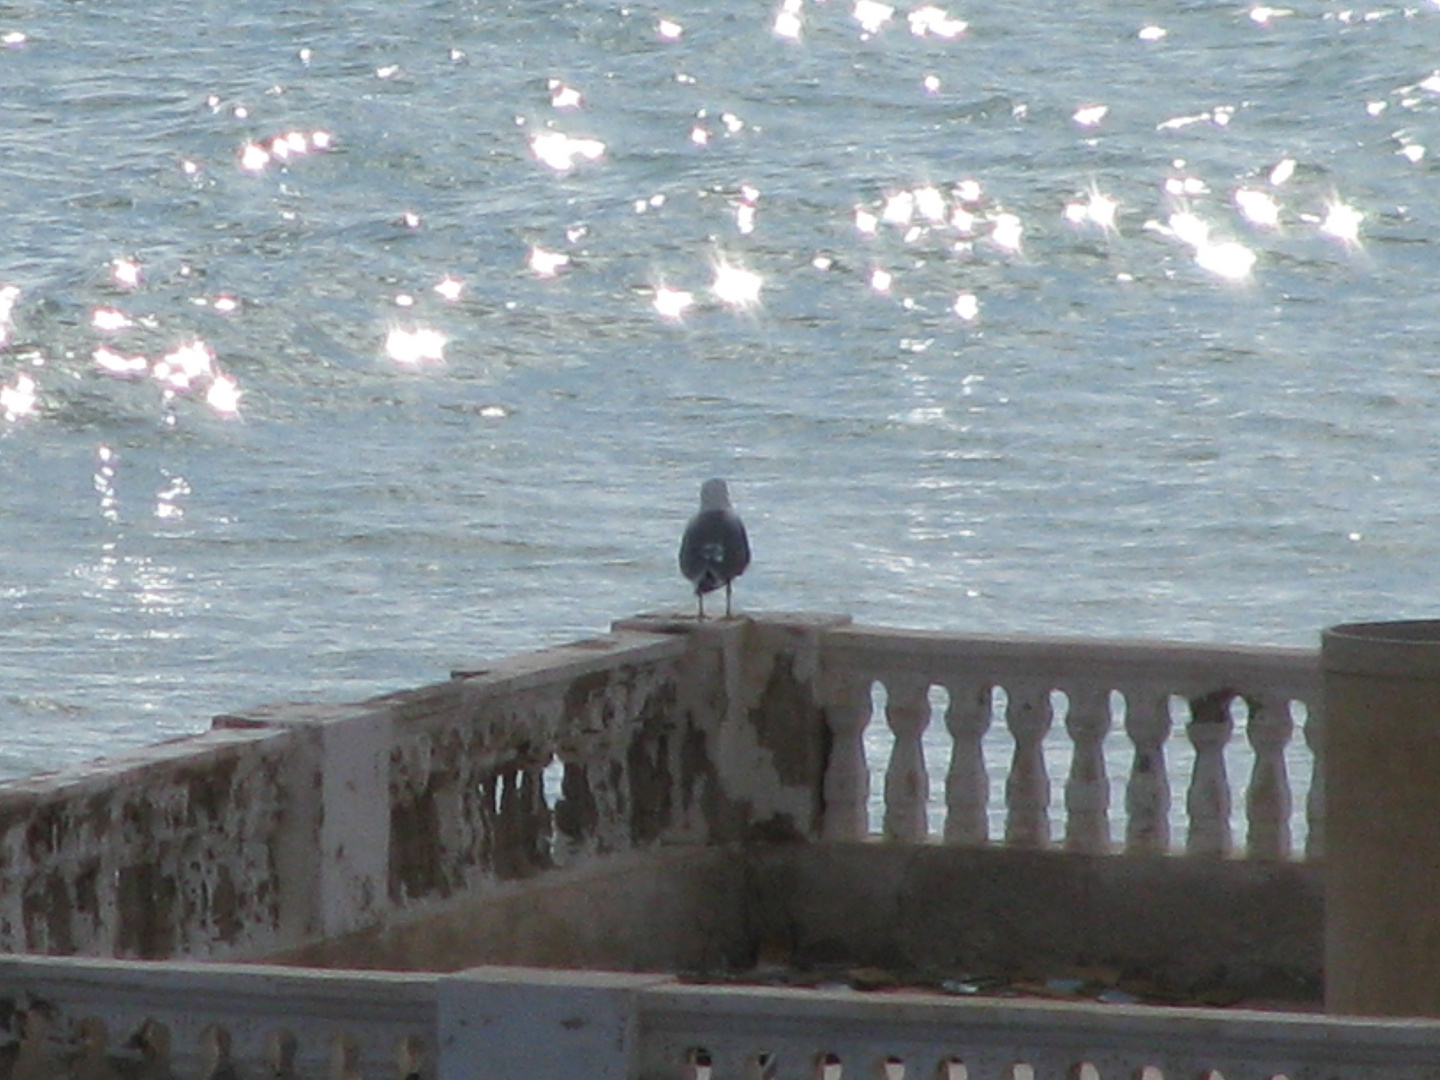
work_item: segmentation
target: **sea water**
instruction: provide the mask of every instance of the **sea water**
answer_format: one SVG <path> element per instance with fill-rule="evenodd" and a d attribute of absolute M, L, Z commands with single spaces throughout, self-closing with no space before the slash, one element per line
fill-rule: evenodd
<path fill-rule="evenodd" d="M 0 207 L 0 777 L 27 774 L 203 728 L 214 713 L 277 700 L 346 700 L 442 678 L 453 667 L 590 634 L 636 611 L 691 608 L 674 553 L 704 477 L 728 477 L 756 557 L 735 593 L 739 610 L 828 610 L 899 627 L 1309 645 L 1334 620 L 1432 615 L 1440 598 L 1440 289 L 1440 9 L 1437 5 L 1079 0 L 521 2 L 23 1 L 0 6 Z"/>

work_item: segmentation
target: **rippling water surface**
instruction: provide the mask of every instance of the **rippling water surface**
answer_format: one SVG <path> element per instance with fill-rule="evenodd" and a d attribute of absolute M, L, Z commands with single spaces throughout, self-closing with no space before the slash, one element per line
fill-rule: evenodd
<path fill-rule="evenodd" d="M 1440 8 L 1027 0 L 1003 4 L 513 2 L 20 2 L 0 4 L 0 195 L 6 218 L 0 250 L 0 776 L 24 773 L 202 727 L 213 712 L 276 699 L 346 699 L 442 677 L 452 667 L 601 630 L 616 616 L 690 604 L 673 556 L 702 477 L 729 476 L 758 555 L 736 594 L 742 608 L 839 610 L 893 625 L 1297 644 L 1336 619 L 1433 615 L 1440 592 L 1440 360 L 1440 183 L 1430 145 L 1440 142 Z"/>

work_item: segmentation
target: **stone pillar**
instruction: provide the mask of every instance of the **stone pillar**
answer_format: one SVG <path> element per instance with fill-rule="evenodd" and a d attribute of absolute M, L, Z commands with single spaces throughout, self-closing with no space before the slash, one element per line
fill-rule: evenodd
<path fill-rule="evenodd" d="M 1325 986 L 1327 1012 L 1367 1015 L 1440 1017 L 1440 621 L 1337 625 L 1321 634 L 1326 735 Z"/>

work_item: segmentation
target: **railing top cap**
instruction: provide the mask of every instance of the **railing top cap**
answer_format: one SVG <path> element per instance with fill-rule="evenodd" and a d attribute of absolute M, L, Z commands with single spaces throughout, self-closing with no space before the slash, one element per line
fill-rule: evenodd
<path fill-rule="evenodd" d="M 962 673 L 980 667 L 993 674 L 1003 674 L 1005 668 L 1023 665 L 1044 677 L 1070 677 L 1081 681 L 1118 680 L 1144 684 L 1188 679 L 1211 680 L 1217 676 L 1237 681 L 1256 677 L 1289 687 L 1309 687 L 1319 679 L 1319 651 L 1312 648 L 1232 645 L 1160 640 L 1043 636 L 965 634 L 858 625 L 831 630 L 826 636 L 826 649 L 862 654 L 882 654 L 885 666 L 920 666 L 930 670 L 942 663 Z"/>

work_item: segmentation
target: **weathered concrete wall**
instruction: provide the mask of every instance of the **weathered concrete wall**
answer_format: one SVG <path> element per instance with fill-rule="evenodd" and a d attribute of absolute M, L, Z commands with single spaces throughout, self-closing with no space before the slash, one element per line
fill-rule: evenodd
<path fill-rule="evenodd" d="M 756 900 L 752 923 L 770 942 L 783 942 L 797 966 L 855 964 L 897 971 L 961 972 L 1041 978 L 1079 967 L 1111 967 L 1187 993 L 1222 987 L 1245 996 L 1319 1002 L 1323 967 L 1323 881 L 1319 865 L 1138 855 L 1097 856 L 1052 852 L 879 843 L 804 845 L 748 853 Z"/>
<path fill-rule="evenodd" d="M 306 897 L 314 889 L 314 860 L 304 853 L 314 845 L 318 807 L 313 788 L 314 759 L 304 739 L 284 732 L 229 730 L 167 744 L 85 770 L 4 785 L 0 794 L 0 949 L 11 952 L 100 953 L 129 957 L 210 956 L 269 950 L 317 930 Z"/>
<path fill-rule="evenodd" d="M 900 844 L 818 844 L 794 843 L 667 850 L 623 857 L 514 888 L 459 899 L 400 922 L 269 959 L 317 966 L 447 971 L 492 964 L 707 973 L 741 978 L 758 964 L 800 971 L 879 968 L 899 982 L 989 976 L 1036 983 L 1080 969 L 1102 969 L 1185 999 L 1259 998 L 1319 1005 L 1323 954 L 1322 883 L 1314 865 L 1136 856 L 1100 856 Z"/>
<path fill-rule="evenodd" d="M 451 972 L 484 963 L 553 967 L 664 971 L 735 970 L 751 964 L 755 947 L 750 880 L 734 849 L 718 847 L 659 848 L 623 855 L 524 882 L 498 885 L 478 894 L 427 907 L 358 932 L 266 958 L 270 962 L 332 968 Z"/>

